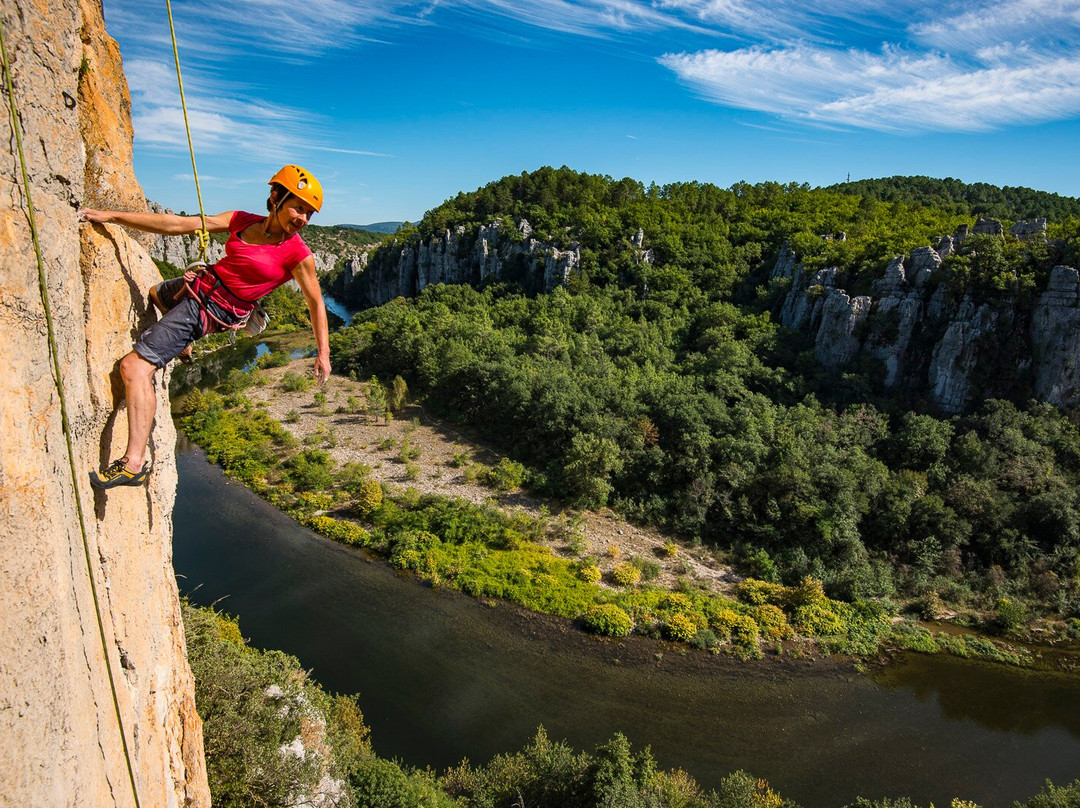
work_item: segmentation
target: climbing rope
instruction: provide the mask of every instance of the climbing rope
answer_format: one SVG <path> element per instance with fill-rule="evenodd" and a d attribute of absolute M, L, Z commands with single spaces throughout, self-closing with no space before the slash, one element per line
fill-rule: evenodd
<path fill-rule="evenodd" d="M 62 428 L 65 436 L 69 465 L 88 576 L 103 654 L 130 784 L 136 808 L 141 806 L 108 649 L 108 645 L 96 587 L 81 498 L 65 395 L 50 306 L 45 268 L 30 190 L 30 184 L 22 142 L 20 120 L 4 35 L 3 19 L 0 14 L 0 65 L 3 71 L 11 124 L 20 168 L 22 188 L 26 204 L 29 225 L 37 263 L 39 288 L 45 315 L 49 347 L 53 369 L 54 383 L 59 399 Z"/>
<path fill-rule="evenodd" d="M 202 199 L 190 126 L 188 116 L 181 72 L 181 68 L 170 0 L 166 0 L 169 24 L 180 98 L 192 166 L 202 228 L 197 231 L 199 242 L 201 262 L 205 263 L 210 242 L 210 235 L 206 228 L 206 218 Z"/>

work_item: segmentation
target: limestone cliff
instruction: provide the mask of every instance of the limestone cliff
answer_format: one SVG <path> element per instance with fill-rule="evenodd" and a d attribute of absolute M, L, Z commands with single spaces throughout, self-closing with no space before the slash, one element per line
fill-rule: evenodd
<path fill-rule="evenodd" d="M 0 806 L 130 806 L 162 806 L 209 806 L 210 800 L 171 558 L 171 516 L 176 481 L 173 426 L 162 403 L 151 441 L 155 466 L 149 487 L 118 489 L 105 496 L 90 489 L 86 472 L 121 454 L 126 424 L 116 360 L 130 348 L 132 335 L 147 322 L 145 291 L 159 276 L 143 247 L 121 229 L 77 224 L 79 204 L 138 208 L 143 196 L 132 172 L 130 104 L 117 46 L 105 33 L 100 3 L 93 0 L 2 0 L 2 21 L 23 135 L 29 194 L 24 191 L 9 115 L 3 115 L 4 170 L 0 172 L 0 344 L 4 370 L 0 384 L 0 601 Z M 64 433 L 29 217 L 29 203 L 34 207 L 69 426 L 70 454 Z M 158 378 L 158 397 L 163 403 L 166 379 Z"/>
<path fill-rule="evenodd" d="M 380 305 L 399 296 L 413 296 L 431 283 L 476 284 L 490 278 L 513 281 L 532 291 L 549 291 L 565 283 L 581 265 L 580 249 L 575 245 L 566 250 L 560 250 L 533 237 L 531 225 L 523 219 L 509 233 L 496 221 L 472 233 L 461 227 L 415 244 L 393 240 L 370 255 L 365 254 L 346 261 L 337 294 L 359 308 Z"/>
<path fill-rule="evenodd" d="M 1047 288 L 1031 302 L 999 295 L 991 299 L 952 294 L 947 286 L 937 282 L 943 260 L 967 234 L 966 227 L 953 236 L 943 237 L 937 247 L 923 247 L 893 259 L 868 295 L 853 296 L 838 286 L 836 268 L 808 272 L 790 249 L 784 248 L 772 271 L 772 278 L 789 284 L 779 312 L 780 323 L 812 338 L 815 357 L 831 370 L 841 370 L 859 359 L 879 364 L 885 386 L 927 395 L 945 412 L 964 412 L 986 397 L 1035 398 L 1062 407 L 1080 405 L 1080 279 L 1076 269 L 1060 266 L 1053 269 Z M 1045 236 L 1046 220 L 1017 224 L 1011 235 L 1026 238 Z M 982 219 L 971 228 L 972 233 L 1003 235 L 1000 223 Z"/>

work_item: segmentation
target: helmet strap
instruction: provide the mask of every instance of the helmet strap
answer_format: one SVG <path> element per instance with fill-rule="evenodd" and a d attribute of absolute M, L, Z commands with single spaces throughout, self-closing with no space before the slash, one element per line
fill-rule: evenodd
<path fill-rule="evenodd" d="M 272 207 L 271 214 L 264 222 L 263 231 L 264 235 L 268 238 L 272 236 L 270 229 L 271 217 L 280 224 L 278 217 L 281 208 L 291 194 L 286 189 L 284 194 L 278 202 Z M 282 227 L 282 232 L 278 238 L 280 243 L 284 242 L 285 231 Z"/>

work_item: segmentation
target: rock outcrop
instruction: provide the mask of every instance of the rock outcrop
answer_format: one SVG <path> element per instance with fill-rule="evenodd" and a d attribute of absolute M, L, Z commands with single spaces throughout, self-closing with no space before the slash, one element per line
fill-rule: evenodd
<path fill-rule="evenodd" d="M 171 511 L 175 495 L 174 430 L 164 405 L 151 438 L 155 466 L 149 487 L 119 489 L 103 497 L 88 486 L 87 471 L 122 453 L 126 424 L 116 363 L 148 318 L 144 292 L 159 276 L 141 244 L 118 228 L 78 224 L 79 205 L 139 208 L 143 196 L 132 172 L 130 105 L 117 47 L 104 30 L 100 3 L 89 0 L 2 1 L 3 24 L 23 134 L 30 198 L 24 190 L 8 114 L 0 123 L 7 167 L 0 174 L 0 314 L 4 373 L 0 385 L 0 632 L 0 803 L 13 806 L 133 806 L 136 792 L 142 806 L 209 806 L 210 799 L 171 557 Z M 28 211 L 33 203 L 52 318 L 46 317 Z M 68 422 L 62 423 L 60 389 L 54 378 L 48 331 L 51 318 Z M 167 379 L 157 379 L 159 398 L 164 402 Z"/>
<path fill-rule="evenodd" d="M 851 296 L 838 285 L 836 268 L 808 272 L 790 249 L 784 247 L 773 268 L 772 279 L 784 279 L 790 286 L 778 313 L 781 324 L 812 338 L 815 357 L 826 367 L 837 372 L 860 358 L 880 362 L 885 386 L 927 395 L 943 412 L 963 412 L 987 397 L 1029 395 L 1061 407 L 1080 405 L 1080 282 L 1076 268 L 1054 267 L 1047 289 L 1037 296 L 1034 306 L 999 296 L 991 300 L 952 295 L 946 285 L 934 282 L 943 260 L 968 236 L 968 227 L 961 227 L 956 234 L 942 238 L 937 248 L 923 247 L 894 259 L 873 286 L 871 295 Z M 1011 230 L 1017 238 L 1036 239 L 1045 236 L 1046 222 L 1020 223 Z M 993 220 L 979 220 L 970 230 L 971 234 L 1003 235 L 1002 224 Z"/>
<path fill-rule="evenodd" d="M 581 254 L 577 244 L 562 250 L 533 238 L 531 225 L 523 219 L 509 233 L 496 221 L 471 233 L 461 227 L 415 244 L 392 241 L 374 252 L 347 261 L 336 294 L 360 308 L 380 305 L 399 296 L 413 297 L 431 283 L 478 284 L 488 279 L 513 281 L 530 291 L 549 291 L 567 282 L 574 272 L 580 270 Z"/>

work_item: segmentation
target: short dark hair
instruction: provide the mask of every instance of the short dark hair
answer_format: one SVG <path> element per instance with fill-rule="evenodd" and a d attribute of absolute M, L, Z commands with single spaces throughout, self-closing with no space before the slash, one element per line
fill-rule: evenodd
<path fill-rule="evenodd" d="M 269 212 L 273 212 L 275 208 L 285 203 L 291 197 L 295 195 L 285 187 L 279 183 L 272 183 L 270 193 L 266 201 L 266 207 Z M 281 197 L 275 201 L 274 196 Z"/>

